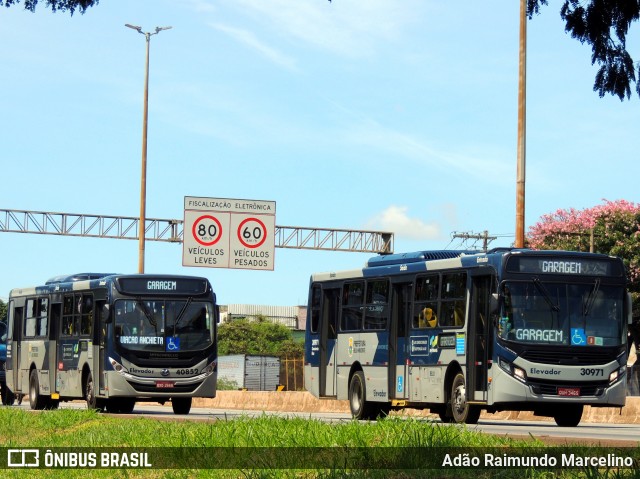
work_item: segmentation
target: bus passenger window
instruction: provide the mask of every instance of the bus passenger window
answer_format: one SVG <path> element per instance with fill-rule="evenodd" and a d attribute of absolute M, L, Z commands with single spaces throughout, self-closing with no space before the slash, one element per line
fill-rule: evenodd
<path fill-rule="evenodd" d="M 92 296 L 88 295 L 84 295 L 83 299 L 80 299 L 81 303 L 80 334 L 83 335 L 90 335 L 92 331 L 93 307 L 93 300 Z"/>
<path fill-rule="evenodd" d="M 419 313 L 417 317 L 418 321 L 417 328 L 432 328 L 436 327 L 438 323 L 437 316 L 433 307 L 424 307 Z"/>

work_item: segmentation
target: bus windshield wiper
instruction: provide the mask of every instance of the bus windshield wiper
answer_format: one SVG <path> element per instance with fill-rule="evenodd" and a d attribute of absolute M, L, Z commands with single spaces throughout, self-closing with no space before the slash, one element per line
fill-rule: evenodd
<path fill-rule="evenodd" d="M 600 285 L 600 278 L 596 278 L 594 285 L 585 301 L 583 305 L 583 316 L 588 316 L 598 293 Z"/>
<path fill-rule="evenodd" d="M 149 310 L 143 300 L 139 297 L 135 299 L 137 299 L 137 303 L 145 316 L 149 322 L 153 327 L 157 329 L 157 323 L 154 316 L 153 315 Z"/>
<path fill-rule="evenodd" d="M 173 335 L 176 336 L 176 328 L 179 322 L 182 318 L 188 307 L 191 303 L 192 301 L 192 297 L 189 297 L 184 305 L 181 309 L 176 318 L 174 322 L 174 331 Z"/>
<path fill-rule="evenodd" d="M 543 296 L 545 300 L 553 311 L 558 312 L 560 309 L 558 305 L 554 304 L 550 296 L 548 291 L 542 282 L 535 276 L 532 280 L 534 284 Z"/>

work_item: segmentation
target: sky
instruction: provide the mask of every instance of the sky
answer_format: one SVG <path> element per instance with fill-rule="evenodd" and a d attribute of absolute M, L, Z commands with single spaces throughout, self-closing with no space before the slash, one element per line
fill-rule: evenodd
<path fill-rule="evenodd" d="M 173 26 L 150 39 L 147 196 L 146 217 L 183 220 L 185 196 L 276 201 L 276 225 L 394 232 L 394 252 L 481 246 L 451 238 L 454 232 L 482 233 L 498 236 L 489 246 L 511 246 L 515 240 L 519 13 L 519 1 L 358 0 L 104 0 L 84 14 L 52 13 L 42 0 L 34 14 L 21 5 L 0 9 L 0 153 L 2 160 L 0 208 L 7 209 L 134 217 L 139 216 L 145 39 L 125 23 L 153 32 L 156 26 Z M 591 65 L 591 49 L 566 35 L 559 11 L 561 2 L 553 0 L 528 25 L 527 50 L 526 176 L 525 231 L 543 216 L 560 208 L 588 208 L 609 200 L 639 201 L 638 170 L 640 99 L 601 98 L 592 90 L 596 67 Z M 207 276 L 222 304 L 242 303 L 287 306 L 306 304 L 311 273 L 361 267 L 372 254 L 275 248 L 275 271 L 183 267 L 181 244 L 146 241 L 145 272 Z M 11 233 L 0 233 L 0 299 L 7 300 L 11 288 L 37 285 L 56 275 L 84 272 L 137 273 L 138 241 Z M 634 25 L 627 45 L 638 45 L 638 27 Z"/>

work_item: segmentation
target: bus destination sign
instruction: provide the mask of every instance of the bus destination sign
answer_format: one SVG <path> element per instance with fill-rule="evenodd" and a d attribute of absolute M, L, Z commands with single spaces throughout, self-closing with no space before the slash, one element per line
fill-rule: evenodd
<path fill-rule="evenodd" d="M 568 257 L 566 258 L 528 257 L 514 256 L 508 259 L 507 268 L 508 272 L 539 274 L 584 275 L 590 276 L 621 275 L 620 269 L 615 262 L 606 260 L 575 258 Z"/>
<path fill-rule="evenodd" d="M 116 279 L 116 287 L 122 293 L 137 295 L 148 294 L 164 294 L 197 295 L 203 294 L 207 292 L 207 282 L 205 279 L 193 278 L 177 278 L 168 276 L 166 277 L 125 277 Z"/>

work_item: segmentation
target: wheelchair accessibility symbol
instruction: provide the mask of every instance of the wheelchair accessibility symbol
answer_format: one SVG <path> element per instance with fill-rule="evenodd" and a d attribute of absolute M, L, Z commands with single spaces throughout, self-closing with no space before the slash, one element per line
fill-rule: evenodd
<path fill-rule="evenodd" d="M 587 345 L 587 338 L 584 329 L 580 328 L 571 328 L 571 345 L 575 345 L 577 346 L 584 345 L 582 346 Z"/>
<path fill-rule="evenodd" d="M 180 338 L 174 337 L 168 337 L 167 340 L 166 347 L 166 351 L 168 352 L 172 352 L 179 351 L 180 349 Z"/>

